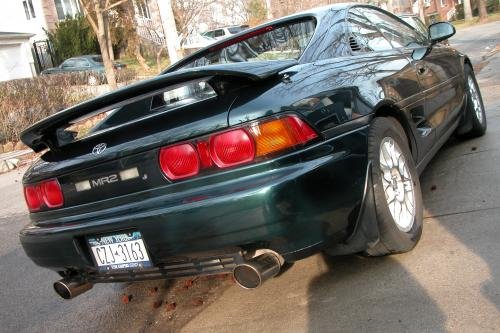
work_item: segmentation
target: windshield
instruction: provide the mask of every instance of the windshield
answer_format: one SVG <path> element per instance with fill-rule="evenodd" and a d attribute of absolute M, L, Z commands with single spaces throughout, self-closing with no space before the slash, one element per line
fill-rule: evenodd
<path fill-rule="evenodd" d="M 304 51 L 312 37 L 315 29 L 315 20 L 312 18 L 296 22 L 290 22 L 277 26 L 269 26 L 226 41 L 220 45 L 216 45 L 207 51 L 187 59 L 187 63 L 182 66 L 182 69 L 217 64 L 252 61 L 279 60 L 298 59 Z"/>
<path fill-rule="evenodd" d="M 97 63 L 103 63 L 103 60 L 101 56 L 95 56 L 91 58 L 93 59 L 92 60 Z"/>
<path fill-rule="evenodd" d="M 227 28 L 228 30 L 231 34 L 235 34 L 240 32 L 246 29 L 247 28 L 249 27 L 247 26 L 237 26 L 235 27 L 229 27 Z"/>

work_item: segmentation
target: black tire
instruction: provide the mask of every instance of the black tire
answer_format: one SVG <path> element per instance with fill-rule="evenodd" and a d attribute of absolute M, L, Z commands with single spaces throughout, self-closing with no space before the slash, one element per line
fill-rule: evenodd
<path fill-rule="evenodd" d="M 484 135 L 487 129 L 487 122 L 484 105 L 479 87 L 473 71 L 469 65 L 465 65 L 464 71 L 465 77 L 466 103 L 464 119 L 457 131 L 458 136 L 464 139 L 478 137 Z M 475 108 L 472 93 L 470 87 L 470 83 L 474 84 L 474 88 L 477 92 L 477 96 L 481 111 L 482 118 L 480 120 L 475 110 Z"/>
<path fill-rule="evenodd" d="M 370 256 L 380 256 L 389 254 L 406 252 L 414 248 L 421 236 L 423 223 L 423 207 L 419 177 L 409 147 L 406 135 L 402 127 L 398 121 L 393 118 L 379 117 L 372 122 L 368 138 L 368 156 L 372 164 L 372 174 L 375 205 L 378 226 L 380 234 L 380 239 L 378 243 L 366 250 L 364 254 Z M 397 224 L 391 213 L 383 186 L 382 177 L 382 169 L 380 165 L 380 155 L 382 143 L 391 138 L 398 146 L 406 162 L 407 171 L 411 176 L 413 186 L 414 200 L 414 210 L 413 219 L 408 218 L 408 221 L 414 221 L 407 226 L 408 230 L 404 231 Z M 407 195 L 405 190 L 404 198 Z M 401 210 L 404 208 L 400 205 Z"/>

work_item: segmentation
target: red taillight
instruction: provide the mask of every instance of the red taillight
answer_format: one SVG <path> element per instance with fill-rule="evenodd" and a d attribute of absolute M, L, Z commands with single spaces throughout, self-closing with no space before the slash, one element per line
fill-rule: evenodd
<path fill-rule="evenodd" d="M 169 179 L 174 180 L 190 177 L 198 174 L 200 169 L 217 168 L 226 168 L 251 162 L 257 159 L 261 159 L 273 154 L 287 150 L 306 143 L 311 140 L 317 138 L 318 134 L 306 123 L 296 116 L 286 116 L 263 121 L 251 123 L 246 126 L 216 134 L 190 142 L 162 148 L 159 155 L 160 166 L 163 172 Z"/>
<path fill-rule="evenodd" d="M 168 178 L 174 180 L 189 177 L 198 174 L 200 168 L 200 164 L 197 151 L 195 149 L 191 144 L 181 144 L 179 145 L 162 148 L 160 152 L 159 161 L 162 170 Z"/>
<path fill-rule="evenodd" d="M 61 207 L 64 203 L 62 191 L 60 185 L 58 181 L 54 179 L 55 180 L 50 180 L 42 183 L 40 187 L 43 199 L 46 206 L 50 208 L 54 208 Z"/>
<path fill-rule="evenodd" d="M 29 185 L 24 188 L 24 193 L 26 202 L 28 207 L 30 211 L 37 211 L 41 208 L 43 201 L 42 196 L 41 198 L 40 193 L 38 185 L 34 185 L 34 186 Z"/>
<path fill-rule="evenodd" d="M 36 211 L 40 210 L 44 206 L 51 208 L 56 208 L 60 207 L 64 205 L 64 199 L 61 187 L 59 183 L 55 178 L 51 180 L 45 181 L 38 184 L 30 185 L 26 185 L 24 189 L 25 199 L 28 207 L 30 211 Z"/>
<path fill-rule="evenodd" d="M 245 130 L 241 129 L 234 130 L 215 135 L 210 140 L 210 151 L 212 159 L 218 167 L 223 168 L 245 163 L 253 160 L 255 155 L 255 148 L 253 140 Z"/>
<path fill-rule="evenodd" d="M 306 123 L 299 118 L 295 116 L 292 116 L 285 118 L 289 125 L 294 135 L 298 142 L 304 143 L 313 139 L 317 138 L 317 133 Z"/>

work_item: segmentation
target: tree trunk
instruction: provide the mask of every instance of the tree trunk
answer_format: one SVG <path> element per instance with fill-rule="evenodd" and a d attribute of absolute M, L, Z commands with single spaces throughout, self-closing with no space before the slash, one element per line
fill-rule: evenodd
<path fill-rule="evenodd" d="M 106 36 L 108 52 L 111 61 L 113 61 L 115 60 L 113 48 L 112 44 L 112 40 L 110 28 L 108 18 L 106 18 Z"/>
<path fill-rule="evenodd" d="M 101 8 L 99 2 L 94 0 L 94 7 L 97 20 L 97 26 L 98 30 L 97 37 L 101 52 L 105 69 L 105 72 L 108 85 L 113 89 L 117 89 L 117 83 L 112 61 L 109 55 L 108 43 L 106 37 L 106 23 L 107 17 L 104 16 Z"/>
<path fill-rule="evenodd" d="M 135 42 L 134 51 L 134 55 L 141 66 L 144 70 L 149 72 L 150 70 L 150 68 L 143 56 L 142 56 L 139 42 L 137 41 Z"/>
<path fill-rule="evenodd" d="M 160 46 L 158 51 L 157 51 L 156 56 L 157 70 L 159 74 L 162 70 L 161 65 L 161 55 L 164 49 L 164 47 L 162 46 Z"/>
<path fill-rule="evenodd" d="M 488 19 L 488 17 L 486 5 L 486 0 L 478 0 L 479 14 L 479 22 L 486 22 Z"/>
<path fill-rule="evenodd" d="M 464 15 L 465 21 L 469 21 L 473 19 L 472 12 L 471 4 L 471 0 L 464 0 L 463 3 L 464 11 Z"/>

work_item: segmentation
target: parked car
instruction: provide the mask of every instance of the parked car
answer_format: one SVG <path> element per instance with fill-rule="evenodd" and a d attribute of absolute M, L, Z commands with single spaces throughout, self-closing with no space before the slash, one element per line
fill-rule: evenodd
<path fill-rule="evenodd" d="M 247 25 L 235 25 L 233 26 L 223 27 L 212 30 L 202 33 L 202 35 L 210 38 L 214 38 L 218 40 L 223 39 L 230 36 L 241 32 L 245 30 L 250 26 Z"/>
<path fill-rule="evenodd" d="M 105 72 L 103 60 L 100 55 L 81 55 L 83 56 L 73 57 L 62 62 L 60 66 L 44 70 L 41 74 L 43 75 L 67 73 L 75 73 L 82 74 L 83 83 L 90 85 L 97 85 L 105 82 Z M 127 66 L 118 62 L 114 62 L 114 68 L 119 71 Z"/>
<path fill-rule="evenodd" d="M 31 221 L 19 234 L 25 253 L 38 265 L 57 271 L 63 279 L 53 284 L 58 295 L 70 299 L 88 290 L 96 283 L 130 281 L 232 272 L 239 286 L 255 288 L 280 272 L 285 265 L 322 251 L 332 256 L 358 253 L 373 257 L 409 251 L 417 244 L 422 234 L 423 208 L 419 174 L 453 133 L 464 138 L 484 135 L 487 126 L 485 110 L 469 57 L 437 43 L 455 34 L 454 26 L 443 22 L 430 26 L 428 39 L 395 16 L 376 7 L 358 4 L 336 4 L 271 21 L 201 50 L 171 66 L 156 78 L 134 84 L 59 112 L 33 125 L 22 133 L 22 141 L 36 152 L 46 150 L 41 159 L 25 172 L 23 184 Z M 100 113 L 104 117 L 84 138 L 68 130 L 75 122 Z"/>

